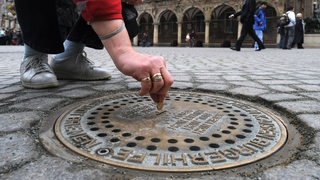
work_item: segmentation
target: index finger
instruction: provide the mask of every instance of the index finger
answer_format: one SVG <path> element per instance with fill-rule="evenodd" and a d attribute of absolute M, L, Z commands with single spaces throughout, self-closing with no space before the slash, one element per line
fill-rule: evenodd
<path fill-rule="evenodd" d="M 150 94 L 150 95 L 154 102 L 159 103 L 159 102 L 163 102 L 170 89 L 171 85 L 173 84 L 174 80 L 172 76 L 169 71 L 165 68 L 161 68 L 160 71 L 162 75 L 164 83 L 163 82 L 163 87 L 157 92 Z"/>

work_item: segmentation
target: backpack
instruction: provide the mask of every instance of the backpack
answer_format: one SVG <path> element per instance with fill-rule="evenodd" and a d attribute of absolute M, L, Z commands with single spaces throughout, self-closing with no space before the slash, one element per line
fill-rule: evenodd
<path fill-rule="evenodd" d="M 283 14 L 280 18 L 280 24 L 284 26 L 288 25 L 290 22 L 290 20 L 287 13 Z"/>

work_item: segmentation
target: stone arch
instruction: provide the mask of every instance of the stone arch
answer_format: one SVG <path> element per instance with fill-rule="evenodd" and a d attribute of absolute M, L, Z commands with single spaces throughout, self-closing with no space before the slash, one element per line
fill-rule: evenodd
<path fill-rule="evenodd" d="M 160 13 L 158 20 L 159 18 L 159 43 L 173 43 L 173 41 L 176 41 L 177 34 L 178 30 L 177 17 L 175 13 L 173 11 L 169 10 L 166 10 Z"/>
<path fill-rule="evenodd" d="M 145 31 L 148 35 L 148 40 L 151 45 L 153 44 L 153 33 L 154 25 L 153 27 L 154 20 L 151 14 L 145 12 L 141 14 L 138 19 L 139 26 L 139 30 L 138 39 L 140 40 L 142 37 L 142 35 Z M 140 41 L 137 43 L 140 44 Z"/>
<path fill-rule="evenodd" d="M 229 15 L 236 13 L 235 9 L 230 6 L 225 4 L 221 4 L 213 9 L 211 16 L 210 27 L 210 32 L 209 41 L 215 46 L 230 46 L 231 42 L 236 40 L 237 38 L 238 21 L 235 19 L 228 19 Z"/>
<path fill-rule="evenodd" d="M 185 10 L 183 15 L 182 24 L 182 37 L 186 37 L 185 36 L 188 32 L 190 33 L 193 31 L 195 31 L 196 35 L 196 46 L 202 46 L 203 41 L 204 43 L 205 25 L 205 16 L 202 10 L 196 7 L 192 7 L 190 8 Z"/>

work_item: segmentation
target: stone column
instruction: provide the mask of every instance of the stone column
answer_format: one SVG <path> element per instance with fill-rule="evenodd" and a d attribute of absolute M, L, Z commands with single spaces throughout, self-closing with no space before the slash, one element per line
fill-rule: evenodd
<path fill-rule="evenodd" d="M 133 45 L 138 46 L 138 35 L 134 37 L 133 40 Z"/>
<path fill-rule="evenodd" d="M 154 23 L 154 27 L 153 38 L 153 45 L 156 46 L 157 46 L 159 42 L 158 39 L 158 30 L 159 24 L 158 23 Z"/>
<path fill-rule="evenodd" d="M 239 20 L 238 23 L 238 31 L 237 38 L 239 38 L 241 34 L 242 24 Z"/>
<path fill-rule="evenodd" d="M 204 46 L 207 47 L 209 46 L 209 37 L 210 25 L 210 21 L 205 21 L 205 41 Z"/>
<path fill-rule="evenodd" d="M 178 22 L 178 35 L 177 40 L 178 46 L 181 46 L 181 42 L 182 30 L 182 23 L 180 22 Z"/>

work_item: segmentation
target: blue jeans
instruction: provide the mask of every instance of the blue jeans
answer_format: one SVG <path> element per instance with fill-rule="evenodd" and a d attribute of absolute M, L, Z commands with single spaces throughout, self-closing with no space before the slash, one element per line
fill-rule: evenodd
<path fill-rule="evenodd" d="M 285 47 L 283 48 L 291 49 L 292 44 L 294 39 L 295 31 L 295 27 L 293 26 L 289 27 L 285 27 Z"/>
<path fill-rule="evenodd" d="M 261 30 L 255 30 L 255 32 L 258 37 L 261 41 L 262 43 L 263 41 L 263 31 Z M 254 44 L 254 48 L 257 49 L 259 48 L 258 44 L 256 41 Z"/>

